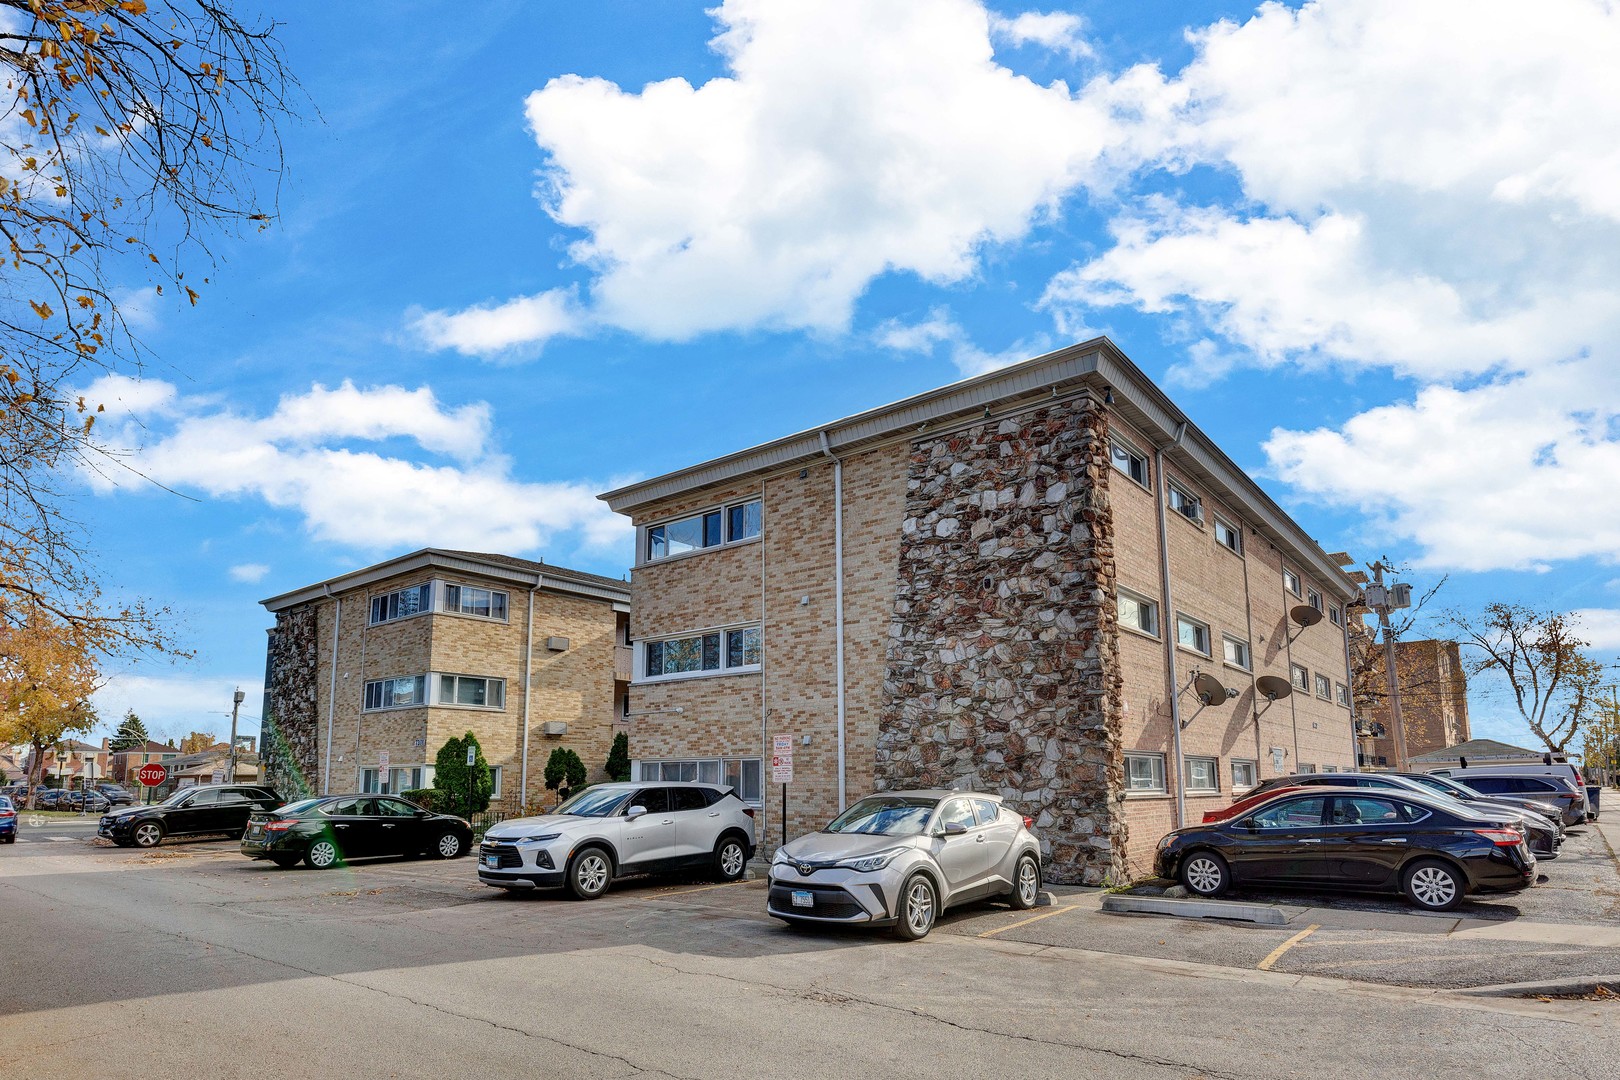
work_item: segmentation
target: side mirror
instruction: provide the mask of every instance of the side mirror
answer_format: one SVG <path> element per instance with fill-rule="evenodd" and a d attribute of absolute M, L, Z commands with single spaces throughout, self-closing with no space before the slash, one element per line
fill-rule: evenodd
<path fill-rule="evenodd" d="M 951 821 L 943 824 L 943 833 L 946 837 L 961 835 L 967 831 L 966 826 L 959 822 Z"/>
<path fill-rule="evenodd" d="M 633 805 L 626 810 L 626 818 L 632 820 L 645 815 L 649 812 L 646 807 L 639 805 Z"/>

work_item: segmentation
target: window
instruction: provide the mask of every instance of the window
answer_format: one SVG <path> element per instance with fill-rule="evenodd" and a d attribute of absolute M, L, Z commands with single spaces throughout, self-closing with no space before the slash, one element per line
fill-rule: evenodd
<path fill-rule="evenodd" d="M 1283 573 L 1284 584 L 1288 591 L 1296 596 L 1302 596 L 1302 583 L 1298 574 L 1284 566 Z"/>
<path fill-rule="evenodd" d="M 721 785 L 736 791 L 738 798 L 747 803 L 761 805 L 763 772 L 761 759 L 698 759 L 693 760 L 644 761 L 638 763 L 637 778 L 641 781 L 675 781 L 708 783 Z"/>
<path fill-rule="evenodd" d="M 1324 700 L 1331 700 L 1332 688 L 1330 678 L 1323 674 L 1319 673 L 1315 675 L 1315 693 L 1318 698 Z"/>
<path fill-rule="evenodd" d="M 431 783 L 431 767 L 426 767 L 428 771 L 428 782 L 424 785 L 424 766 L 409 766 L 390 769 L 387 780 L 388 786 L 385 793 L 379 786 L 383 779 L 376 768 L 362 769 L 360 790 L 366 793 L 377 794 L 381 793 L 396 794 L 421 788 Z"/>
<path fill-rule="evenodd" d="M 490 770 L 492 780 L 491 799 L 498 799 L 502 797 L 503 766 L 492 766 Z"/>
<path fill-rule="evenodd" d="M 1348 708 L 1351 704 L 1350 690 L 1344 683 L 1335 683 L 1335 699 L 1338 704 Z"/>
<path fill-rule="evenodd" d="M 1187 757 L 1185 761 L 1186 774 L 1185 781 L 1187 792 L 1218 792 L 1218 759 L 1211 757 Z"/>
<path fill-rule="evenodd" d="M 1403 819 L 1394 802 L 1368 797 L 1340 797 L 1335 798 L 1330 817 L 1330 823 L 1337 826 L 1344 825 L 1377 824 L 1381 823 L 1398 824 Z"/>
<path fill-rule="evenodd" d="M 1285 830 L 1316 826 L 1321 824 L 1326 802 L 1325 796 L 1294 799 L 1268 805 L 1250 819 L 1261 830 Z"/>
<path fill-rule="evenodd" d="M 1248 643 L 1231 637 L 1223 637 L 1224 659 L 1226 663 L 1247 670 L 1251 669 L 1250 647 Z"/>
<path fill-rule="evenodd" d="M 1165 757 L 1161 754 L 1125 754 L 1126 789 L 1132 793 L 1162 793 L 1166 791 L 1165 778 Z"/>
<path fill-rule="evenodd" d="M 954 823 L 960 826 L 965 830 L 976 827 L 976 820 L 974 810 L 969 799 L 958 799 L 947 800 L 939 812 L 938 827 L 942 829 L 949 824 Z"/>
<path fill-rule="evenodd" d="M 1301 763 L 1298 768 L 1298 772 L 1302 774 L 1313 774 L 1319 771 L 1314 763 Z"/>
<path fill-rule="evenodd" d="M 438 704 L 443 705 L 497 709 L 504 709 L 504 680 L 482 677 L 444 674 L 439 676 Z"/>
<path fill-rule="evenodd" d="M 1291 677 L 1294 688 L 1301 691 L 1309 691 L 1309 671 L 1304 667 L 1296 664 L 1291 666 Z"/>
<path fill-rule="evenodd" d="M 408 617 L 430 610 L 431 582 L 371 598 L 370 621 L 371 625 Z"/>
<path fill-rule="evenodd" d="M 1211 643 L 1209 627 L 1205 624 L 1178 613 L 1177 620 L 1177 639 L 1179 645 L 1206 656 L 1211 656 Z"/>
<path fill-rule="evenodd" d="M 643 671 L 641 677 L 647 679 L 671 676 L 757 670 L 762 660 L 762 631 L 758 626 L 642 642 Z"/>
<path fill-rule="evenodd" d="M 1166 485 L 1168 490 L 1167 503 L 1170 509 L 1195 522 L 1201 522 L 1203 517 L 1200 499 L 1174 482 L 1170 482 Z"/>
<path fill-rule="evenodd" d="M 977 799 L 972 799 L 978 818 L 978 824 L 982 826 L 997 823 L 1000 819 L 1000 805 L 988 799 Z"/>
<path fill-rule="evenodd" d="M 1217 542 L 1237 554 L 1242 554 L 1242 536 L 1241 529 L 1230 524 L 1217 516 L 1214 520 L 1214 532 Z"/>
<path fill-rule="evenodd" d="M 1325 773 L 1337 773 L 1338 771 L 1337 767 L 1332 765 L 1325 766 Z"/>
<path fill-rule="evenodd" d="M 444 584 L 440 609 L 444 611 L 505 621 L 507 617 L 508 593 L 470 586 Z"/>
<path fill-rule="evenodd" d="M 1327 614 L 1330 620 L 1334 625 L 1344 627 L 1344 619 L 1343 612 L 1340 606 L 1336 605 L 1330 605 L 1327 610 Z"/>
<path fill-rule="evenodd" d="M 1319 612 L 1324 612 L 1324 601 L 1321 593 L 1313 588 L 1307 588 L 1307 604 Z"/>
<path fill-rule="evenodd" d="M 1236 792 L 1246 790 L 1255 786 L 1257 780 L 1258 762 L 1250 760 L 1238 760 L 1234 759 L 1231 763 L 1232 789 Z"/>
<path fill-rule="evenodd" d="M 420 675 L 369 681 L 364 685 L 364 711 L 422 706 L 426 703 L 426 676 Z"/>
<path fill-rule="evenodd" d="M 1154 637 L 1158 637 L 1158 608 L 1154 602 L 1134 593 L 1121 589 L 1118 593 L 1117 603 L 1118 621 L 1119 625 Z"/>
<path fill-rule="evenodd" d="M 760 535 L 762 522 L 762 503 L 756 499 L 646 528 L 644 555 L 646 562 L 718 546 L 724 543 L 751 539 Z"/>
<path fill-rule="evenodd" d="M 1111 439 L 1110 444 L 1111 457 L 1113 465 L 1143 487 L 1148 487 L 1150 483 L 1148 461 L 1145 455 L 1129 444 L 1117 439 Z"/>

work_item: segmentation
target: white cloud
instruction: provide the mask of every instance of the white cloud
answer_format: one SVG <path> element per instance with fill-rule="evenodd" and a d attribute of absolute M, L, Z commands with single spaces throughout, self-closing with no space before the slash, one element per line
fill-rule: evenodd
<path fill-rule="evenodd" d="M 934 308 L 926 319 L 918 323 L 890 320 L 881 324 L 873 334 L 873 340 L 882 347 L 900 351 L 933 356 L 941 346 L 945 346 L 950 359 L 964 377 L 970 377 L 1025 360 L 1049 350 L 1053 346 L 1045 334 L 1018 341 L 1001 352 L 990 353 L 977 347 L 968 334 L 951 316 L 946 308 Z"/>
<path fill-rule="evenodd" d="M 588 318 L 653 338 L 679 340 L 708 331 L 758 328 L 842 331 L 854 303 L 875 277 L 896 271 L 943 283 L 971 277 L 983 246 L 1016 241 L 1082 179 L 1112 136 L 1105 108 L 1078 101 L 1062 83 L 1042 87 L 995 63 L 987 11 L 974 0 L 729 0 L 713 11 L 720 29 L 713 43 L 729 72 L 697 87 L 673 78 L 631 93 L 605 80 L 565 75 L 530 95 L 525 106 L 530 129 L 547 160 L 543 196 L 555 221 L 585 234 L 569 250 L 593 274 Z M 559 332 L 551 308 L 534 313 L 529 298 L 452 314 L 437 311 L 415 323 L 429 345 L 482 354 L 497 352 Z M 1019 32 L 1061 43 L 1066 23 L 1013 20 Z"/>
<path fill-rule="evenodd" d="M 192 730 L 212 732 L 223 741 L 229 736 L 233 692 L 239 687 L 246 696 L 239 712 L 238 733 L 254 734 L 259 728 L 259 714 L 263 694 L 262 673 L 236 677 L 193 674 L 154 675 L 129 671 L 113 673 L 92 699 L 102 723 L 95 733 L 111 735 L 131 708 L 139 716 L 154 739 L 182 738 Z"/>
<path fill-rule="evenodd" d="M 245 417 L 206 399 L 184 400 L 171 388 L 109 375 L 85 390 L 87 400 L 123 402 L 96 431 L 111 452 L 126 459 L 133 472 L 174 489 L 199 491 L 216 497 L 261 499 L 272 507 L 298 512 L 314 537 L 371 552 L 409 546 L 467 547 L 516 553 L 537 550 L 562 533 L 574 534 L 583 544 L 602 547 L 622 542 L 628 526 L 595 498 L 598 485 L 581 482 L 525 482 L 511 476 L 511 463 L 490 446 L 490 408 L 483 402 L 452 408 L 440 403 L 429 388 L 313 386 L 307 394 L 285 396 L 268 418 Z M 135 476 L 116 469 L 87 476 L 92 488 L 104 494 L 143 483 Z M 401 447 L 394 456 L 344 444 L 388 440 Z M 449 455 L 454 464 L 434 462 L 433 455 Z"/>
<path fill-rule="evenodd" d="M 1077 15 L 1062 12 L 1050 13 L 1025 12 L 1010 18 L 992 13 L 989 22 L 992 37 L 1006 42 L 1014 46 L 1034 45 L 1065 54 L 1071 59 L 1082 59 L 1093 55 L 1093 49 L 1083 36 L 1084 20 Z"/>
<path fill-rule="evenodd" d="M 244 583 L 256 583 L 260 581 L 268 574 L 270 568 L 267 564 L 253 563 L 248 563 L 230 566 L 228 573 L 232 580 Z"/>
<path fill-rule="evenodd" d="M 1575 611 L 1574 615 L 1577 621 L 1578 635 L 1589 642 L 1593 651 L 1620 652 L 1620 609 L 1587 608 Z"/>
<path fill-rule="evenodd" d="M 589 319 L 579 307 L 572 290 L 554 289 L 532 296 L 520 297 L 501 303 L 478 305 L 456 312 L 437 310 L 414 313 L 409 319 L 411 327 L 429 347 L 436 349 L 452 348 L 463 355 L 491 356 L 506 353 L 525 355 L 535 352 L 556 336 L 579 336 L 588 329 Z"/>

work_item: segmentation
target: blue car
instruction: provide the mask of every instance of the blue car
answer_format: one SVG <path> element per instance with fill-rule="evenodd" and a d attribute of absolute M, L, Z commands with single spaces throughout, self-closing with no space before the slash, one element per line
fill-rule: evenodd
<path fill-rule="evenodd" d="M 9 797 L 0 796 L 0 842 L 7 843 L 15 843 L 17 836 L 17 812 L 14 804 Z"/>

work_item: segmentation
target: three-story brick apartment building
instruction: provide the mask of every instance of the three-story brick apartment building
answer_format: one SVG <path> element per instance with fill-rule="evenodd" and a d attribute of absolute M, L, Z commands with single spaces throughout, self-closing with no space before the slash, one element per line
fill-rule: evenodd
<path fill-rule="evenodd" d="M 269 633 L 266 676 L 266 737 L 262 749 L 267 778 L 282 794 L 406 790 L 431 785 L 437 751 L 449 739 L 473 731 L 495 773 L 495 804 L 509 811 L 542 801 L 544 762 L 558 745 L 576 750 L 596 782 L 622 719 L 629 672 L 628 587 L 623 581 L 502 555 L 428 548 L 262 601 L 277 621 Z"/>
<path fill-rule="evenodd" d="M 1302 769 L 1354 767 L 1344 608 L 1359 590 L 1325 552 L 1108 340 L 1098 339 L 602 495 L 637 525 L 632 616 L 631 750 L 638 776 L 726 780 L 761 807 L 761 839 L 770 847 L 783 831 L 766 767 L 775 736 L 790 736 L 795 765 L 785 819 L 789 836 L 814 829 L 869 790 L 959 784 L 997 791 L 1038 823 L 1055 881 L 1096 883 L 1146 871 L 1159 835 L 1267 777 Z"/>

